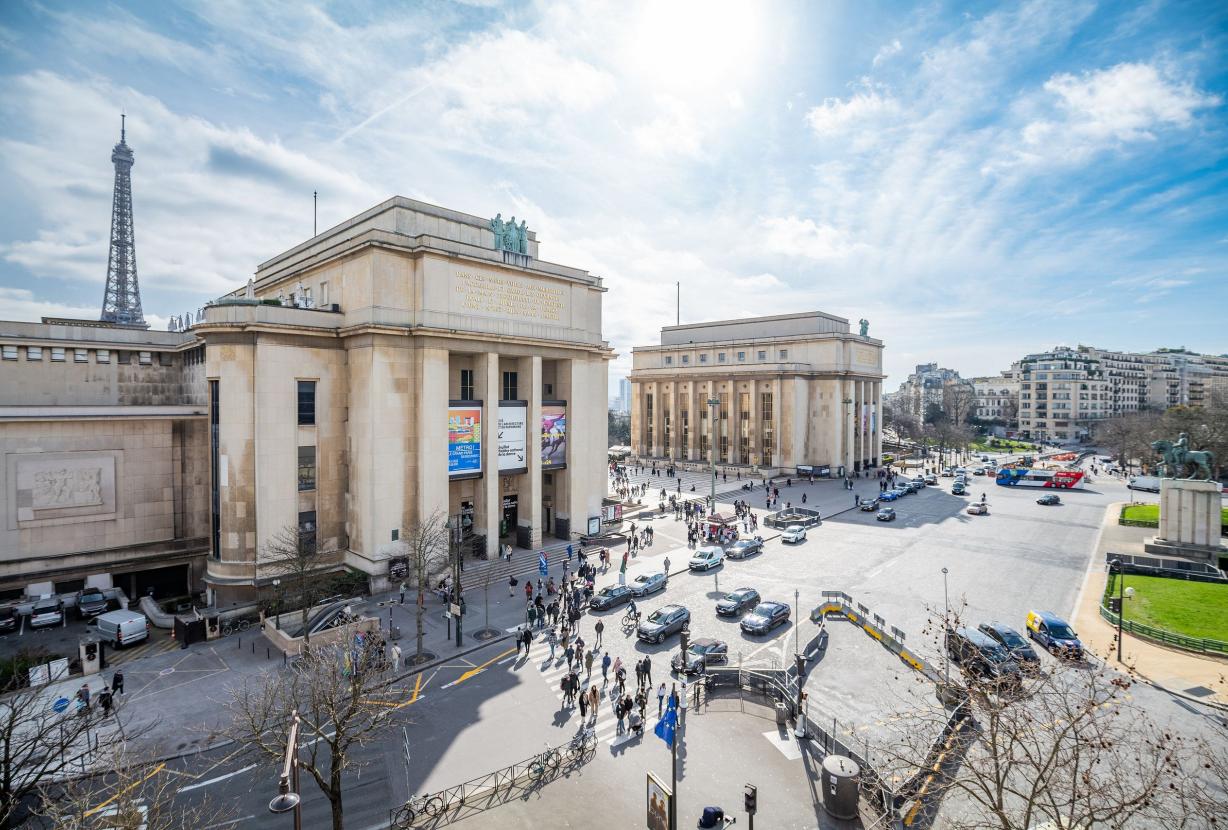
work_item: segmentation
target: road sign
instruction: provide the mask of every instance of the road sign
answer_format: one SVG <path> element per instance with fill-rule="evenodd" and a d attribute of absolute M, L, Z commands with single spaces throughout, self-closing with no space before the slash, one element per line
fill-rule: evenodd
<path fill-rule="evenodd" d="M 66 711 L 69 705 L 69 700 L 64 697 L 59 697 L 52 705 L 52 709 L 57 713 L 62 713 Z"/>
<path fill-rule="evenodd" d="M 452 616 L 460 616 L 461 610 L 459 604 L 452 603 L 454 604 L 450 604 L 449 611 Z"/>

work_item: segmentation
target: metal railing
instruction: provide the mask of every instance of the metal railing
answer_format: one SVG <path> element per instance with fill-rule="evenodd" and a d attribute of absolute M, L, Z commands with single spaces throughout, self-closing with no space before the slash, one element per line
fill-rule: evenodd
<path fill-rule="evenodd" d="M 1121 629 L 1142 638 L 1177 647 L 1190 651 L 1209 654 L 1228 655 L 1228 643 L 1214 639 L 1190 637 L 1130 620 L 1126 619 L 1120 621 Z M 1119 626 L 1119 616 L 1102 603 L 1099 607 L 1101 617 L 1114 626 Z"/>

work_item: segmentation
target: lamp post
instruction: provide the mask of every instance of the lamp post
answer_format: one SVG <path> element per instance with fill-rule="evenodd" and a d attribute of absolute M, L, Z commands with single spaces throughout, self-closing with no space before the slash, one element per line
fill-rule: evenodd
<path fill-rule="evenodd" d="M 1122 663 L 1122 647 L 1123 631 L 1124 609 L 1124 574 L 1120 558 L 1116 558 L 1111 562 L 1111 567 L 1117 571 L 1117 575 L 1119 591 L 1118 613 L 1117 636 L 1117 659 L 1118 663 Z"/>
<path fill-rule="evenodd" d="M 271 581 L 276 593 L 277 601 L 275 619 L 275 626 L 277 630 L 280 630 L 280 618 L 281 594 L 280 590 L 281 580 L 276 577 Z"/>
<path fill-rule="evenodd" d="M 949 675 L 950 657 L 946 647 L 945 639 L 949 636 L 950 620 L 950 614 L 948 584 L 948 569 L 944 566 L 942 570 L 944 585 L 944 605 L 945 609 L 944 616 L 944 679 L 945 685 L 949 687 L 950 681 Z"/>
<path fill-rule="evenodd" d="M 288 734 L 282 769 L 279 779 L 279 795 L 273 798 L 268 805 L 270 812 L 277 813 L 293 812 L 293 830 L 301 830 L 301 798 L 299 791 L 298 739 L 300 720 L 295 709 L 291 715 L 291 726 Z"/>
<path fill-rule="evenodd" d="M 711 397 L 706 401 L 711 411 L 710 421 L 711 425 L 710 449 L 711 471 L 710 509 L 715 511 L 716 462 L 717 446 L 717 412 L 720 402 L 719 398 Z"/>

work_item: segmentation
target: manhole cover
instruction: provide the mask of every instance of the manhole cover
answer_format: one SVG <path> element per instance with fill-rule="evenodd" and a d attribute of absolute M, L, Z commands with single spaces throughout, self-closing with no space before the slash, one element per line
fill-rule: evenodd
<path fill-rule="evenodd" d="M 164 669 L 159 672 L 159 676 L 166 676 L 172 674 L 175 670 L 172 666 Z"/>

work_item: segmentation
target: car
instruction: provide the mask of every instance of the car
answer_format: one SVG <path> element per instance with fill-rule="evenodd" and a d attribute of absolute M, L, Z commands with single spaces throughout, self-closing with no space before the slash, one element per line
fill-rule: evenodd
<path fill-rule="evenodd" d="M 995 621 L 978 625 L 978 630 L 992 638 L 1001 644 L 1010 652 L 1012 657 L 1024 671 L 1032 671 L 1039 668 L 1039 658 L 1037 654 L 1023 637 L 1016 630 L 1009 626 Z"/>
<path fill-rule="evenodd" d="M 49 596 L 38 599 L 33 605 L 30 620 L 31 629 L 61 624 L 64 620 L 63 607 L 63 601 L 57 596 Z"/>
<path fill-rule="evenodd" d="M 95 587 L 90 587 L 77 592 L 76 599 L 76 609 L 78 616 L 82 619 L 92 619 L 108 610 L 108 602 L 101 590 Z"/>
<path fill-rule="evenodd" d="M 689 675 L 702 673 L 708 665 L 726 663 L 728 659 L 728 648 L 726 642 L 709 638 L 699 638 L 691 641 L 686 657 L 685 667 L 682 654 L 676 654 L 671 661 L 671 666 L 675 672 L 683 672 Z"/>
<path fill-rule="evenodd" d="M 968 471 L 966 467 L 960 467 L 955 469 L 955 475 L 957 478 L 962 477 L 966 477 Z"/>
<path fill-rule="evenodd" d="M 923 488 L 927 484 L 926 480 L 924 476 L 916 476 L 908 481 L 907 483 L 915 487 L 919 488 Z"/>
<path fill-rule="evenodd" d="M 667 575 L 663 572 L 655 573 L 642 573 L 635 576 L 629 584 L 630 594 L 635 597 L 644 597 L 663 589 L 666 587 Z"/>
<path fill-rule="evenodd" d="M 716 613 L 720 616 L 737 616 L 754 607 L 760 602 L 761 598 L 757 590 L 749 587 L 742 587 L 727 593 L 722 599 L 718 600 L 715 607 Z"/>
<path fill-rule="evenodd" d="M 894 521 L 897 515 L 893 507 L 884 507 L 877 512 L 876 517 L 876 521 Z"/>
<path fill-rule="evenodd" d="M 938 478 L 935 474 L 931 473 L 924 476 L 924 483 L 927 485 L 937 485 L 938 481 Z"/>
<path fill-rule="evenodd" d="M 900 497 L 909 495 L 915 492 L 915 490 L 908 486 L 904 485 L 896 485 L 891 489 Z"/>
<path fill-rule="evenodd" d="M 707 546 L 697 549 L 695 553 L 691 558 L 688 566 L 690 570 L 707 570 L 721 565 L 724 557 L 724 551 L 718 546 Z"/>
<path fill-rule="evenodd" d="M 982 455 L 979 459 L 983 462 L 989 462 L 990 460 L 990 456 L 986 455 Z"/>
<path fill-rule="evenodd" d="M 977 476 L 984 476 L 986 473 L 984 468 L 977 467 L 973 470 L 973 474 Z"/>
<path fill-rule="evenodd" d="M 782 543 L 788 543 L 795 544 L 806 540 L 806 529 L 799 525 L 789 525 L 781 535 L 781 539 Z"/>
<path fill-rule="evenodd" d="M 1059 496 L 1055 494 L 1045 494 L 1036 500 L 1037 505 L 1046 505 L 1044 506 L 1055 505 L 1061 505 L 1061 500 Z"/>
<path fill-rule="evenodd" d="M 900 498 L 900 494 L 893 490 L 889 490 L 882 493 L 879 497 L 879 502 L 888 502 L 897 500 Z"/>
<path fill-rule="evenodd" d="M 968 491 L 965 484 L 957 481 L 952 486 L 951 493 L 954 495 L 967 495 Z"/>
<path fill-rule="evenodd" d="M 955 474 L 954 469 L 950 467 L 944 467 L 941 473 L 942 477 L 953 477 Z"/>
<path fill-rule="evenodd" d="M 666 637 L 679 632 L 690 620 L 690 611 L 681 605 L 671 604 L 657 609 L 637 625 L 637 638 L 650 643 L 662 643 Z"/>
<path fill-rule="evenodd" d="M 905 482 L 905 488 L 909 494 L 916 493 L 922 490 L 925 486 L 923 482 L 919 484 L 915 481 Z"/>
<path fill-rule="evenodd" d="M 995 685 L 1017 685 L 1021 679 L 1019 664 L 1013 659 L 1009 650 L 996 640 L 978 629 L 960 627 L 948 631 L 945 639 L 947 654 L 967 675 L 985 680 Z"/>
<path fill-rule="evenodd" d="M 864 512 L 873 512 L 879 507 L 879 499 L 875 499 L 861 502 L 860 506 L 860 510 Z"/>
<path fill-rule="evenodd" d="M 762 552 L 762 541 L 759 539 L 743 539 L 734 543 L 726 552 L 726 556 L 731 559 L 742 559 Z"/>
<path fill-rule="evenodd" d="M 1026 619 L 1026 629 L 1030 638 L 1052 653 L 1071 659 L 1080 660 L 1083 656 L 1083 647 L 1076 633 L 1065 621 L 1049 611 L 1030 611 Z"/>
<path fill-rule="evenodd" d="M 967 513 L 973 515 L 988 515 L 988 506 L 986 502 L 976 502 L 969 505 L 966 510 Z"/>
<path fill-rule="evenodd" d="M 788 621 L 791 614 L 791 608 L 784 603 L 765 601 L 760 603 L 740 621 L 740 627 L 744 632 L 752 634 L 765 634 L 771 631 L 775 627 Z"/>
<path fill-rule="evenodd" d="M 0 631 L 10 631 L 14 630 L 18 627 L 19 621 L 17 610 L 15 606 L 0 607 Z"/>
<path fill-rule="evenodd" d="M 601 588 L 591 599 L 589 605 L 592 610 L 606 610 L 627 602 L 632 599 L 631 588 L 625 585 L 611 585 Z"/>

